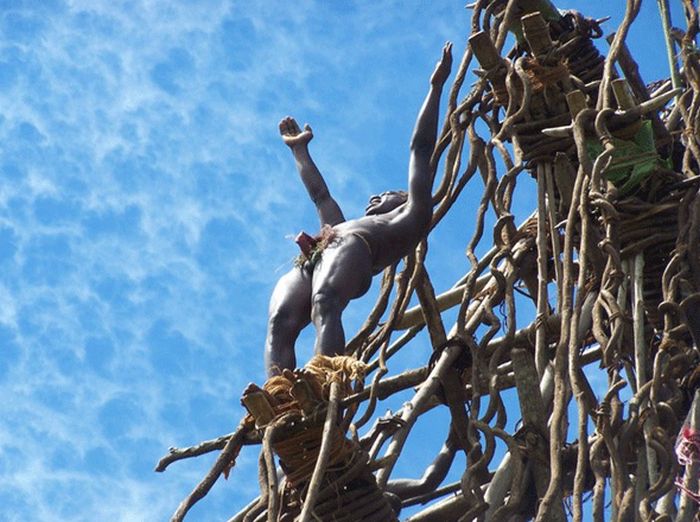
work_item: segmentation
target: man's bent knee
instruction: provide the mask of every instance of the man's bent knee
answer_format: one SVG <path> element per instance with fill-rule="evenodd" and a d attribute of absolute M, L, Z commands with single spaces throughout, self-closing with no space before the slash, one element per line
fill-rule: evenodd
<path fill-rule="evenodd" d="M 271 333 L 276 334 L 285 333 L 295 335 L 299 333 L 309 322 L 310 318 L 301 313 L 297 310 L 292 310 L 287 306 L 280 306 L 270 310 L 268 320 L 268 328 Z"/>
<path fill-rule="evenodd" d="M 336 292 L 332 291 L 321 290 L 313 295 L 312 300 L 312 314 L 314 317 L 319 316 L 323 317 L 329 314 L 341 313 L 342 309 L 341 301 Z"/>

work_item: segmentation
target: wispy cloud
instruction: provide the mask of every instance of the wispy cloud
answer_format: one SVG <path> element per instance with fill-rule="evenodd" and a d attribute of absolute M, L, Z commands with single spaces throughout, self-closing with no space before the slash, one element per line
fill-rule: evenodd
<path fill-rule="evenodd" d="M 269 291 L 296 251 L 287 236 L 319 226 L 275 125 L 287 113 L 314 126 L 313 155 L 348 217 L 361 212 L 368 194 L 405 185 L 409 135 L 433 65 L 445 40 L 454 40 L 456 53 L 463 49 L 470 26 L 461 2 L 282 2 L 50 0 L 0 3 L 0 391 L 0 501 L 3 521 L 85 520 L 164 521 L 209 467 L 213 456 L 176 464 L 163 475 L 152 473 L 153 464 L 170 445 L 186 445 L 231 431 L 243 413 L 237 400 L 247 381 L 263 379 L 261 352 Z M 255 496 L 256 450 L 244 450 L 229 483 L 220 483 L 192 513 L 191 520 L 223 520 Z M 456 206 L 438 237 L 441 255 L 430 257 L 438 291 L 450 285 L 466 270 L 460 242 L 474 209 Z M 362 322 L 373 298 L 350 305 L 344 316 L 350 331 Z M 389 364 L 419 365 L 425 358 L 419 340 L 403 361 Z M 607 2 L 587 2 L 591 16 L 609 14 Z M 309 354 L 313 332 L 304 332 L 302 354 Z M 648 73 L 653 61 L 640 63 L 649 80 L 662 74 Z"/>
<path fill-rule="evenodd" d="M 348 204 L 348 214 L 361 211 L 366 194 L 405 182 L 406 144 L 428 74 L 443 39 L 461 32 L 439 6 L 433 18 L 422 15 L 427 6 L 392 2 L 374 5 L 305 3 L 103 1 L 56 1 L 0 7 L 0 140 L 0 386 L 6 399 L 0 406 L 0 499 L 6 520 L 164 520 L 205 472 L 212 460 L 180 463 L 161 476 L 150 470 L 169 445 L 193 443 L 232 430 L 242 413 L 237 400 L 247 380 L 262 380 L 262 350 L 269 290 L 295 250 L 285 236 L 316 227 L 315 214 L 297 178 L 291 158 L 277 136 L 276 121 L 289 112 L 312 124 L 317 136 L 312 148 L 336 196 Z M 254 495 L 255 455 L 242 454 L 236 472 L 246 482 L 220 484 L 192 515 L 193 520 L 225 519 Z M 360 323 L 362 308 L 348 312 L 348 321 Z"/>

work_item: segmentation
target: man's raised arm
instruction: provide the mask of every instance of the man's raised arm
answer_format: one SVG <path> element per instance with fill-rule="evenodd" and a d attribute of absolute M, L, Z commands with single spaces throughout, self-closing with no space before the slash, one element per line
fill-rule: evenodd
<path fill-rule="evenodd" d="M 430 161 L 436 142 L 437 137 L 439 104 L 443 87 L 450 73 L 452 62 L 451 50 L 453 45 L 448 41 L 443 48 L 442 55 L 430 79 L 430 90 L 420 110 L 411 140 L 410 147 L 409 178 L 409 190 L 408 203 L 410 211 L 423 213 L 432 214 L 432 172 L 430 166 Z"/>
<path fill-rule="evenodd" d="M 286 117 L 279 123 L 279 130 L 285 144 L 289 146 L 294 156 L 299 173 L 310 197 L 317 209 L 321 225 L 328 224 L 332 226 L 345 221 L 343 214 L 337 203 L 332 197 L 322 176 L 312 159 L 308 150 L 308 144 L 314 136 L 311 129 L 307 124 L 302 131 L 293 117 Z"/>

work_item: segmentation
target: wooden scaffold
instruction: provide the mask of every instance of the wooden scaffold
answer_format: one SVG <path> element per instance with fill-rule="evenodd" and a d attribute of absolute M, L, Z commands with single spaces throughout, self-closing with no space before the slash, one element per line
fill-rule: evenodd
<path fill-rule="evenodd" d="M 316 357 L 305 367 L 273 378 L 262 387 L 250 386 L 241 398 L 249 413 L 234 433 L 184 449 L 171 449 L 155 468 L 161 472 L 174 461 L 221 450 L 208 475 L 181 504 L 171 520 L 180 522 L 222 474 L 229 475 L 243 446 L 260 445 L 259 476 L 260 496 L 229 521 L 399 521 L 403 506 L 428 505 L 405 520 L 412 522 L 532 520 L 540 521 L 627 520 L 690 521 L 698 518 L 700 497 L 700 51 L 696 45 L 699 12 L 694 0 L 683 0 L 684 28 L 672 27 L 666 1 L 658 0 L 669 52 L 671 79 L 646 85 L 625 42 L 642 0 L 627 0 L 624 20 L 608 40 L 607 56 L 592 41 L 603 36 L 602 22 L 572 11 L 560 12 L 547 0 L 479 0 L 474 3 L 470 38 L 449 95 L 448 110 L 432 159 L 436 170 L 432 230 L 458 201 L 467 183 L 484 183 L 473 234 L 465 249 L 470 268 L 451 290 L 437 296 L 426 268 L 427 240 L 411 255 L 385 271 L 376 305 L 357 335 L 347 343 L 345 357 Z M 391 473 L 419 416 L 436 406 L 449 409 L 449 435 L 434 461 L 419 480 L 396 479 Z M 410 343 L 425 328 L 434 349 L 421 367 L 390 376 L 386 362 Z M 514 186 L 525 175 L 536 181 L 537 201 L 531 216 L 518 226 L 512 212 Z M 380 401 L 411 388 L 414 396 L 397 411 L 384 416 L 374 414 Z M 442 485 L 459 451 L 467 457 L 459 482 Z M 492 246 L 479 258 L 487 214 L 495 215 Z M 528 296 L 537 312 L 529 325 L 516 329 L 531 312 L 522 307 L 518 291 Z M 479 79 L 466 95 L 459 95 L 470 68 Z M 445 310 L 457 309 L 455 324 L 445 325 Z M 508 33 L 515 36 L 515 47 L 504 53 Z M 517 405 L 503 398 L 509 389 L 517 393 Z M 508 449 L 496 460 L 497 441 Z M 408 308 L 414 294 L 421 305 Z"/>

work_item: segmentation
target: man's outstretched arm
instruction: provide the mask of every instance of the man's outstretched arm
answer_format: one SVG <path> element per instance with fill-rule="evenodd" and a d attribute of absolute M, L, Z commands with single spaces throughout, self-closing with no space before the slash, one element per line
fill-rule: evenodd
<path fill-rule="evenodd" d="M 410 211 L 424 213 L 432 215 L 432 187 L 433 177 L 430 165 L 430 160 L 437 140 L 438 119 L 440 99 L 443 87 L 450 73 L 452 62 L 451 50 L 453 45 L 448 41 L 443 48 L 442 56 L 435 69 L 430 80 L 430 90 L 419 113 L 411 140 L 410 149 L 409 176 L 409 191 L 408 202 Z"/>
<path fill-rule="evenodd" d="M 317 209 L 321 225 L 328 224 L 332 226 L 346 220 L 337 202 L 333 199 L 321 174 L 310 156 L 308 149 L 308 144 L 314 136 L 311 129 L 307 124 L 302 131 L 293 117 L 286 117 L 279 123 L 279 130 L 284 142 L 289 146 L 294 156 L 299 173 L 310 197 Z"/>

